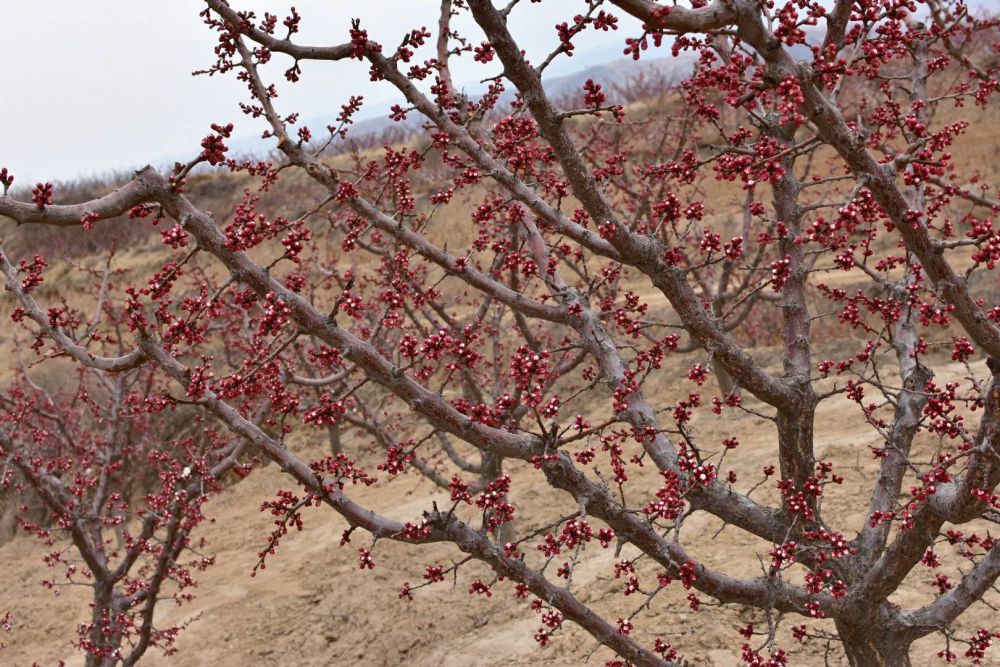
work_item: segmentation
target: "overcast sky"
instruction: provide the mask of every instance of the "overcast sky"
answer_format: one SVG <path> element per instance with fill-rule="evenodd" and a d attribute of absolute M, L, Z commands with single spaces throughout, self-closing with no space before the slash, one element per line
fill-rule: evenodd
<path fill-rule="evenodd" d="M 192 72 L 212 64 L 215 35 L 197 17 L 203 6 L 198 0 L 0 0 L 0 59 L 4 94 L 0 102 L 0 165 L 10 168 L 21 186 L 41 180 L 69 179 L 193 156 L 212 122 L 235 122 L 237 137 L 257 136 L 263 128 L 239 113 L 238 102 L 247 100 L 246 89 L 231 77 L 192 77 Z M 293 3 L 303 17 L 301 34 L 295 37 L 302 43 L 335 44 L 346 41 L 351 17 L 359 17 L 374 39 L 394 46 L 408 29 L 424 24 L 435 32 L 439 0 L 297 0 L 291 3 L 262 0 L 230 0 L 234 7 L 284 15 Z M 343 63 L 303 63 L 305 76 L 299 84 L 289 86 L 280 75 L 289 62 L 281 56 L 271 78 L 280 83 L 279 111 L 298 111 L 304 119 L 335 113 L 351 94 L 363 94 L 371 107 L 395 97 L 388 88 L 368 84 L 367 67 L 355 60 Z M 584 8 L 583 0 L 547 0 L 541 4 L 522 3 L 512 15 L 512 29 L 536 62 L 556 44 L 554 25 Z M 550 70 L 552 76 L 615 59 L 626 37 L 636 33 L 636 23 L 623 19 L 623 29 L 616 32 L 585 33 L 579 40 L 576 57 L 559 61 Z M 466 57 L 455 66 L 456 84 L 470 83 L 482 77 L 482 69 Z M 483 37 L 466 20 L 458 28 L 477 43 Z M 1000 0 L 974 0 L 977 6 L 1000 9 Z"/>
<path fill-rule="evenodd" d="M 65 179 L 137 167 L 149 162 L 193 156 L 212 122 L 235 122 L 237 136 L 257 135 L 263 128 L 239 113 L 238 102 L 248 100 L 245 88 L 232 77 L 192 77 L 191 72 L 211 65 L 216 37 L 197 17 L 203 5 L 196 0 L 0 0 L 0 50 L 4 96 L 0 101 L 0 166 L 8 166 L 22 186 L 41 180 Z M 303 17 L 301 34 L 295 38 L 303 43 L 335 44 L 347 41 L 351 17 L 359 17 L 373 38 L 395 46 L 408 28 L 425 25 L 435 32 L 439 3 L 435 0 L 297 0 L 292 2 L 231 0 L 233 7 L 284 14 L 293 3 Z M 281 56 L 282 67 L 272 72 L 280 87 L 279 111 L 299 111 L 303 119 L 337 112 L 350 95 L 361 93 L 372 104 L 394 97 L 389 89 L 368 84 L 367 67 L 357 61 L 333 64 L 303 63 L 304 79 L 296 85 L 286 84 L 280 72 L 291 62 Z M 525 35 L 525 48 L 539 57 L 556 43 L 553 25 L 585 7 L 582 0 L 549 0 L 541 5 L 525 3 L 512 16 L 514 34 Z M 581 68 L 588 54 L 609 61 L 626 35 L 620 32 L 591 34 L 578 47 L 583 55 L 552 69 L 556 72 Z M 480 79 L 482 72 L 467 57 L 455 74 L 456 84 Z M 465 33 L 479 41 L 483 37 L 467 24 Z"/>

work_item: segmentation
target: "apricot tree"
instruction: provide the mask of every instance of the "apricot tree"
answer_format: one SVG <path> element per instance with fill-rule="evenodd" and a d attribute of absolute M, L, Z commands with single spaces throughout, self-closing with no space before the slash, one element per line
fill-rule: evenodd
<path fill-rule="evenodd" d="M 787 664 L 795 642 L 840 643 L 850 665 L 907 664 L 913 641 L 937 633 L 941 659 L 981 662 L 997 631 L 986 626 L 959 634 L 952 626 L 972 605 L 988 604 L 1000 571 L 1000 547 L 989 531 L 1000 510 L 1000 309 L 990 276 L 1000 255 L 1000 236 L 990 218 L 1000 206 L 983 174 L 958 161 L 950 148 L 987 109 L 996 88 L 997 23 L 955 0 L 693 1 L 689 7 L 643 0 L 587 0 L 554 31 L 555 49 L 530 63 L 506 19 L 535 3 L 441 0 L 440 11 L 392 45 L 376 43 L 356 20 L 341 44 L 316 46 L 299 43 L 300 13 L 255 15 L 223 0 L 206 0 L 202 20 L 219 37 L 209 75 L 234 75 L 248 87 L 243 113 L 265 121 L 278 152 L 271 162 L 227 159 L 231 125 L 214 125 L 197 156 L 166 174 L 145 167 L 120 189 L 90 202 L 56 205 L 52 184 L 38 183 L 30 202 L 0 197 L 0 213 L 21 224 L 95 227 L 122 214 L 159 223 L 172 256 L 149 280 L 107 296 L 122 324 L 85 326 L 70 306 L 40 306 L 32 292 L 44 278 L 43 265 L 0 256 L 8 290 L 17 298 L 13 318 L 31 329 L 40 352 L 68 357 L 107 384 L 139 368 L 155 377 L 143 390 L 166 407 L 196 407 L 283 470 L 298 487 L 264 503 L 278 521 L 259 558 L 262 567 L 307 506 L 327 506 L 372 542 L 358 549 L 360 569 L 374 568 L 378 540 L 447 544 L 493 570 L 495 579 L 469 581 L 468 594 L 493 596 L 508 585 L 541 616 L 535 640 L 544 647 L 567 621 L 579 625 L 613 654 L 606 665 L 678 665 L 685 647 L 667 641 L 672 629 L 642 622 L 655 605 L 686 605 L 695 624 L 727 604 L 754 610 L 753 622 L 732 629 L 747 665 Z M 338 153 L 364 100 L 348 90 L 337 122 L 321 129 L 303 126 L 294 110 L 281 108 L 280 86 L 305 85 L 304 62 L 355 61 L 399 93 L 392 120 L 421 119 L 417 138 L 373 152 Z M 546 91 L 542 75 L 553 60 L 572 56 L 576 36 L 589 30 L 618 31 L 631 58 L 692 56 L 693 71 L 646 106 L 588 80 L 576 100 L 557 100 Z M 422 516 L 399 516 L 359 503 L 351 487 L 413 469 L 450 494 L 447 508 L 429 502 Z M 764 559 L 745 554 L 757 576 L 735 575 L 693 549 L 692 521 L 701 513 L 760 542 Z M 595 606 L 581 600 L 572 577 L 587 548 L 614 548 L 624 597 Z M 850 404 L 877 444 L 858 443 L 849 457 L 819 457 L 816 416 L 837 402 Z M 50 453 L 25 436 L 20 420 L 47 419 L 48 403 L 34 401 L 10 421 L 2 455 L 40 489 Z M 204 210 L 186 187 L 206 162 L 253 180 L 232 214 Z M 763 470 L 740 468 L 740 410 L 771 423 L 770 462 Z M 122 660 L 119 621 L 111 617 L 85 646 L 96 665 Z M 517 475 L 559 491 L 557 504 L 524 509 L 511 489 Z M 450 72 L 459 57 L 481 64 L 485 94 L 462 94 Z M 403 601 L 462 569 L 430 563 L 420 584 L 401 583 Z M 330 440 L 330 456 L 309 462 L 296 453 L 296 444 L 318 432 Z M 780 369 L 750 347 L 747 328 L 781 346 Z M 675 394 L 652 390 L 682 352 L 689 354 Z M 100 457 L 77 473 L 82 495 L 111 465 Z M 385 450 L 375 470 L 368 470 L 351 444 L 364 441 Z M 925 602 L 906 609 L 890 599 L 904 586 L 926 589 Z M 301 193 L 273 214 L 263 208 L 285 182 Z M 864 518 L 853 523 L 823 510 L 839 495 Z M 57 511 L 69 526 L 85 521 L 82 506 L 65 500 Z M 709 422 L 731 430 L 717 442 L 702 436 Z M 877 473 L 864 479 L 858 452 L 877 462 Z M 849 476 L 864 493 L 837 490 Z M 214 462 L 232 460 L 220 441 Z M 284 81 L 269 79 L 280 60 Z"/>

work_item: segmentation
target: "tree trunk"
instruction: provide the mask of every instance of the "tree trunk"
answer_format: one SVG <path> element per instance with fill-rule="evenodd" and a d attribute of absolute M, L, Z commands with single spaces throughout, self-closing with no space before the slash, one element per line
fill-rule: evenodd
<path fill-rule="evenodd" d="M 114 667 L 120 663 L 120 650 L 123 637 L 114 620 L 115 610 L 113 604 L 114 597 L 113 584 L 109 582 L 95 581 L 93 585 L 94 594 L 92 606 L 92 627 L 89 634 L 89 638 L 97 655 L 88 651 L 85 663 L 86 667 Z M 101 622 L 111 618 L 110 634 L 105 634 L 105 627 Z"/>
<path fill-rule="evenodd" d="M 720 398 L 724 399 L 732 394 L 739 394 L 739 388 L 734 379 L 722 365 L 717 362 L 713 362 L 712 366 L 720 391 Z"/>
<path fill-rule="evenodd" d="M 330 446 L 331 455 L 335 457 L 344 451 L 342 449 L 340 423 L 338 422 L 328 426 L 328 438 Z"/>
<path fill-rule="evenodd" d="M 808 479 L 815 475 L 814 438 L 814 424 L 816 400 L 812 397 L 804 397 L 795 408 L 783 408 L 778 410 L 776 422 L 778 433 L 779 459 L 782 478 L 793 482 L 796 490 L 802 490 Z M 815 498 L 809 497 L 810 505 L 815 506 Z"/>
<path fill-rule="evenodd" d="M 491 482 L 503 475 L 503 457 L 495 454 L 483 453 L 481 460 L 481 466 L 480 485 L 484 487 Z M 514 528 L 516 524 L 516 519 L 497 527 L 495 534 L 496 543 L 502 545 L 515 539 Z M 503 499 L 504 503 L 510 501 L 506 495 Z"/>
<path fill-rule="evenodd" d="M 852 667 L 910 667 L 909 641 L 896 634 L 879 629 L 877 622 L 862 626 L 837 621 L 836 626 L 849 662 Z"/>
<path fill-rule="evenodd" d="M 720 389 L 720 398 L 724 399 L 733 394 L 739 395 L 740 389 L 731 374 L 718 361 L 713 359 L 711 365 L 713 371 Z M 724 315 L 724 301 L 720 297 L 712 300 L 712 314 L 721 321 Z"/>

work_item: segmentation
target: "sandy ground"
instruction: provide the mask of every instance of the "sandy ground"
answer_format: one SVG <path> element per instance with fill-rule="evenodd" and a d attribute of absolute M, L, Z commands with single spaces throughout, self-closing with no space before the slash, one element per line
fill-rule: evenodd
<path fill-rule="evenodd" d="M 167 659 L 152 651 L 142 664 L 183 666 L 406 665 L 442 667 L 518 665 L 600 665 L 610 656 L 588 636 L 568 623 L 543 650 L 531 639 L 541 622 L 523 601 L 515 600 L 510 582 L 497 584 L 492 600 L 466 594 L 469 581 L 489 574 L 478 564 L 462 567 L 455 588 L 450 581 L 419 591 L 413 603 L 398 600 L 397 591 L 404 580 L 418 582 L 425 564 L 448 563 L 459 556 L 454 550 L 379 543 L 375 551 L 377 568 L 363 573 L 357 569 L 357 548 L 371 543 L 359 534 L 346 548 L 338 545 L 345 524 L 329 510 L 310 510 L 304 531 L 285 539 L 266 570 L 251 579 L 250 572 L 269 529 L 270 517 L 258 511 L 259 503 L 287 484 L 275 466 L 268 466 L 221 494 L 207 508 L 214 522 L 201 532 L 211 541 L 205 551 L 217 555 L 218 564 L 200 576 L 196 600 L 184 607 L 165 602 L 158 611 L 161 624 L 191 622 L 178 641 L 179 655 Z M 7 647 L 0 655 L 2 665 L 83 664 L 70 642 L 75 624 L 86 619 L 88 590 L 62 586 L 56 595 L 38 584 L 51 574 L 40 560 L 45 549 L 31 538 L 20 537 L 0 548 L 0 613 L 10 608 L 16 616 L 13 632 L 0 634 Z M 683 589 L 674 585 L 658 596 L 636 626 L 672 642 L 692 665 L 740 665 L 737 626 L 764 621 L 760 613 L 733 607 L 707 608 L 695 616 L 687 607 Z M 865 508 L 850 503 L 859 494 L 866 495 L 875 470 L 868 447 L 879 442 L 847 402 L 836 398 L 823 404 L 817 420 L 817 457 L 836 461 L 848 482 L 829 491 L 824 514 L 833 525 L 852 537 L 865 520 Z M 759 557 L 766 559 L 769 545 L 730 528 L 717 537 L 718 522 L 704 514 L 687 520 L 681 537 L 697 557 L 733 575 L 753 576 L 760 572 Z M 753 415 L 728 413 L 725 420 L 706 413 L 696 419 L 704 443 L 736 434 L 742 443 L 732 458 L 732 467 L 750 480 L 775 459 L 773 429 L 767 421 Z M 574 575 L 574 590 L 586 602 L 614 617 L 631 613 L 639 602 L 621 597 L 622 581 L 613 578 L 614 553 L 593 545 Z M 403 520 L 414 520 L 437 497 L 431 485 L 411 474 L 359 491 L 358 498 Z M 537 473 L 516 469 L 513 499 L 522 512 L 520 530 L 541 523 L 538 507 L 570 509 L 565 497 L 539 483 Z M 779 637 L 797 665 L 847 664 L 837 650 L 827 655 L 825 641 L 811 640 L 800 646 L 784 633 L 796 619 L 789 619 Z M 929 601 L 930 570 L 920 567 L 893 600 L 908 608 Z M 934 654 L 944 646 L 940 637 L 927 638 L 914 646 L 915 665 L 940 664 Z M 962 635 L 987 622 L 994 613 L 980 605 L 961 618 Z M 658 487 L 656 472 L 646 468 L 635 475 L 632 493 L 650 493 Z M 936 444 L 927 438 L 917 443 L 920 457 L 930 455 Z M 773 501 L 773 489 L 761 488 L 755 498 Z M 951 364 L 938 378 L 961 374 L 962 368 Z M 665 379 L 646 392 L 670 392 Z M 649 582 L 655 569 L 647 564 L 639 568 Z M 996 651 L 987 664 L 1000 664 Z"/>

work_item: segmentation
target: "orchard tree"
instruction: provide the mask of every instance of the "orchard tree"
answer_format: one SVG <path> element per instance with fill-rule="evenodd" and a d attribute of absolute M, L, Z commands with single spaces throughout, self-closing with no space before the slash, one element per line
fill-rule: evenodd
<path fill-rule="evenodd" d="M 1000 258 L 1000 236 L 990 217 L 1000 208 L 981 175 L 949 152 L 997 89 L 997 21 L 978 16 L 958 0 L 692 1 L 689 7 L 646 0 L 587 0 L 555 27 L 552 52 L 530 63 L 507 19 L 535 3 L 449 0 L 397 43 L 381 45 L 359 21 L 345 27 L 345 42 L 321 47 L 296 38 L 305 18 L 243 11 L 225 0 L 207 0 L 200 17 L 218 36 L 214 62 L 202 73 L 234 76 L 246 85 L 245 115 L 265 121 L 277 150 L 272 162 L 228 159 L 229 124 L 213 125 L 200 153 L 167 174 L 145 167 L 120 189 L 88 202 L 57 205 L 53 185 L 38 183 L 28 201 L 0 197 L 0 213 L 21 224 L 92 228 L 123 214 L 158 225 L 172 255 L 145 283 L 94 287 L 109 321 L 88 320 L 68 304 L 40 305 L 45 259 L 0 258 L 15 305 L 11 316 L 30 330 L 38 354 L 70 357 L 105 398 L 87 392 L 86 408 L 142 421 L 141 430 L 165 448 L 148 531 L 168 536 L 153 549 L 131 529 L 142 515 L 98 492 L 101 479 L 121 479 L 114 463 L 126 443 L 81 419 L 61 432 L 56 402 L 32 390 L 27 376 L 5 401 L 3 457 L 40 494 L 84 558 L 96 599 L 122 582 L 103 555 L 101 528 L 125 525 L 117 558 L 154 558 L 155 564 L 132 592 L 113 593 L 81 645 L 95 665 L 123 660 L 121 636 L 147 632 L 135 609 L 172 575 L 212 483 L 194 489 L 185 475 L 213 481 L 243 446 L 272 461 L 295 482 L 263 506 L 277 517 L 260 555 L 261 568 L 291 527 L 301 528 L 305 506 L 326 506 L 347 521 L 343 543 L 371 534 L 358 550 L 359 568 L 399 567 L 403 602 L 479 560 L 496 573 L 492 579 L 469 578 L 468 594 L 525 598 L 541 618 L 534 640 L 545 647 L 568 621 L 577 624 L 611 653 L 606 665 L 679 665 L 684 646 L 671 646 L 671 630 L 645 621 L 651 608 L 680 605 L 693 611 L 687 623 L 706 624 L 720 606 L 752 610 L 748 624 L 731 628 L 747 665 L 787 665 L 799 642 L 840 643 L 850 665 L 908 665 L 911 644 L 935 633 L 940 659 L 983 661 L 998 629 L 952 628 L 968 608 L 992 607 L 1000 548 L 989 527 L 1000 519 L 1000 305 L 990 276 Z M 376 150 L 340 151 L 363 104 L 361 91 L 338 91 L 345 101 L 335 124 L 308 128 L 280 102 L 282 86 L 305 85 L 307 61 L 353 61 L 399 94 L 390 116 L 399 123 L 419 123 L 412 139 Z M 656 104 L 588 80 L 576 97 L 555 99 L 541 83 L 555 59 L 572 57 L 575 39 L 586 30 L 622 32 L 623 53 L 635 59 L 664 54 L 694 68 L 671 90 L 657 89 Z M 399 516 L 358 502 L 352 490 L 377 478 L 417 471 L 451 495 L 446 507 L 430 502 L 421 516 Z M 705 562 L 686 527 L 700 513 L 766 546 L 747 553 L 750 577 Z M 816 416 L 835 403 L 850 405 L 878 445 L 859 444 L 849 457 L 819 458 Z M 589 549 L 614 549 L 623 596 L 597 606 L 582 601 L 572 576 Z M 204 164 L 242 173 L 252 181 L 233 212 L 209 211 L 186 189 Z M 430 562 L 422 574 L 377 560 L 377 542 L 446 543 L 465 555 L 450 568 Z M 740 470 L 739 411 L 768 420 L 770 463 Z M 165 435 L 168 425 L 153 414 L 201 409 L 210 435 L 206 443 Z M 875 460 L 878 473 L 850 481 L 858 523 L 829 516 L 846 478 L 861 475 L 860 454 Z M 464 95 L 451 78 L 456 59 L 479 63 L 488 91 Z M 558 490 L 560 503 L 520 507 L 514 477 Z M 330 456 L 310 462 L 296 453 L 304 440 L 328 439 Z M 904 587 L 925 588 L 923 601 L 907 609 L 889 599 Z M 682 352 L 686 372 L 668 380 L 682 391 L 664 396 L 662 379 Z M 780 343 L 782 364 L 769 364 L 751 343 Z M 377 466 L 362 464 L 366 442 L 383 450 Z M 730 431 L 720 442 L 704 437 L 707 423 Z"/>
<path fill-rule="evenodd" d="M 88 318 L 66 305 L 49 307 L 44 315 L 31 304 L 13 311 L 15 322 L 25 317 L 48 320 L 49 332 L 65 343 L 56 356 L 82 356 L 86 363 L 71 366 L 44 355 L 50 365 L 46 379 L 22 362 L 0 400 L 0 457 L 5 463 L 1 485 L 9 502 L 20 502 L 17 525 L 46 544 L 45 563 L 54 573 L 41 583 L 55 592 L 70 585 L 92 588 L 91 620 L 78 626 L 77 646 L 86 652 L 89 664 L 136 664 L 151 646 L 171 655 L 181 625 L 161 627 L 153 622 L 156 605 L 165 597 L 181 604 L 191 601 L 195 574 L 214 564 L 214 558 L 203 553 L 205 538 L 193 539 L 191 533 L 204 520 L 203 505 L 232 471 L 239 480 L 252 469 L 253 458 L 245 455 L 249 443 L 171 396 L 169 381 L 137 355 L 121 357 L 114 363 L 93 354 L 97 349 L 121 352 L 120 337 L 129 320 L 125 311 L 110 300 L 118 272 L 112 269 L 113 251 L 100 271 L 82 270 L 99 284 L 95 309 Z M 4 263 L 5 278 L 27 296 L 41 285 L 45 260 L 36 254 L 32 261 L 16 268 Z M 47 340 L 39 335 L 25 349 L 41 351 Z M 269 408 L 265 400 L 258 411 L 258 425 L 266 422 Z"/>
<path fill-rule="evenodd" d="M 135 664 L 151 646 L 170 654 L 182 625 L 160 627 L 153 622 L 156 605 L 166 596 L 181 604 L 189 602 L 195 574 L 213 564 L 214 558 L 199 554 L 190 532 L 203 521 L 202 506 L 217 487 L 221 477 L 238 465 L 247 442 L 204 427 L 201 415 L 185 423 L 175 417 L 160 381 L 150 369 L 140 367 L 105 378 L 84 367 L 75 390 L 55 396 L 25 375 L 0 402 L 5 433 L 0 434 L 0 445 L 7 468 L 3 482 L 7 492 L 30 490 L 45 512 L 37 522 L 30 519 L 31 504 L 23 504 L 19 526 L 46 544 L 45 564 L 55 571 L 41 583 L 54 591 L 70 585 L 92 588 L 91 619 L 77 627 L 77 645 L 86 652 L 90 664 Z M 59 540 L 60 533 L 68 536 L 68 545 Z"/>

